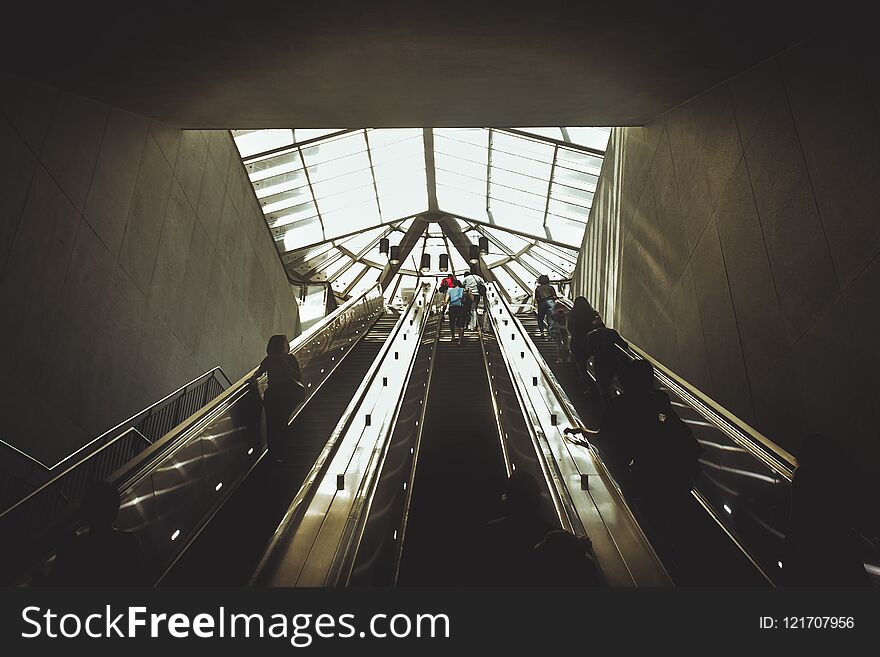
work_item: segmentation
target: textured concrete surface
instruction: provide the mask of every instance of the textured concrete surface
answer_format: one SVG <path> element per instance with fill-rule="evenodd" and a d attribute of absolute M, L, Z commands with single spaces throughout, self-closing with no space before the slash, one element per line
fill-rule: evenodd
<path fill-rule="evenodd" d="M 850 14 L 791 0 L 773 2 L 705 0 L 698 2 L 642 0 L 611 2 L 449 0 L 437 2 L 339 0 L 325 4 L 268 0 L 252 8 L 230 0 L 213 0 L 208 11 L 201 4 L 153 0 L 141 4 L 93 0 L 88 3 L 65 3 L 46 11 L 45 4 L 14 3 L 3 18 L 15 28 L 0 43 L 3 63 L 23 74 L 112 105 L 180 127 L 203 128 L 501 126 L 640 125 L 813 34 L 822 34 L 835 19 L 858 25 Z"/>
<path fill-rule="evenodd" d="M 876 404 L 880 385 L 872 374 L 880 363 L 878 297 L 880 286 L 880 186 L 880 121 L 877 102 L 877 52 L 853 48 L 852 40 L 825 39 L 800 45 L 749 70 L 641 128 L 614 129 L 575 277 L 575 289 L 589 298 L 625 335 L 698 388 L 781 444 L 795 451 L 806 432 L 827 431 L 872 460 L 880 458 L 880 413 Z"/>
<path fill-rule="evenodd" d="M 296 301 L 228 131 L 182 131 L 72 94 L 14 78 L 0 78 L 3 93 L 0 104 L 0 255 L 0 393 L 6 401 L 0 424 L 0 437 L 46 462 L 56 461 L 89 439 L 218 364 L 234 380 L 260 361 L 268 335 L 281 332 L 293 337 L 299 329 Z"/>

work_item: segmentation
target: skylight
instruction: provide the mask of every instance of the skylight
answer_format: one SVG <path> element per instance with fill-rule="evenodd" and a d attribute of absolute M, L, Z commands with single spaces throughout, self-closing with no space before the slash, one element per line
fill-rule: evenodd
<path fill-rule="evenodd" d="M 528 293 L 540 272 L 558 280 L 570 278 L 585 230 L 610 130 L 606 128 L 462 128 L 408 129 L 298 129 L 233 131 L 233 135 L 281 256 L 293 280 L 330 284 L 339 296 L 347 296 L 378 279 L 389 260 L 378 249 L 379 240 L 386 236 L 393 245 L 399 244 L 417 216 L 425 220 L 417 226 L 423 233 L 400 264 L 400 274 L 417 275 L 419 258 L 424 251 L 434 258 L 445 252 L 455 272 L 467 268 L 462 232 L 473 245 L 482 237 L 490 239 L 490 251 L 481 258 L 512 297 Z M 436 222 L 446 217 L 445 230 Z"/>

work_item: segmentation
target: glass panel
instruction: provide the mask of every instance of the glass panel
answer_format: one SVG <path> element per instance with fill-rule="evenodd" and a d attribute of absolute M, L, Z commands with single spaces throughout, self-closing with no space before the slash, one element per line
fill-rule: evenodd
<path fill-rule="evenodd" d="M 427 185 L 424 163 L 424 155 L 422 150 L 413 156 L 387 162 L 375 166 L 375 179 L 383 221 L 389 221 L 424 211 L 428 208 Z"/>
<path fill-rule="evenodd" d="M 423 152 L 424 148 L 423 133 L 422 128 L 411 128 L 395 129 L 383 128 L 381 129 L 371 129 L 367 131 L 367 137 L 370 147 L 374 151 L 390 144 L 403 143 L 403 142 L 412 143 L 416 142 L 420 143 L 419 149 Z"/>
<path fill-rule="evenodd" d="M 368 267 L 364 264 L 356 262 L 350 267 L 339 275 L 337 279 L 332 284 L 333 289 L 339 292 L 343 292 L 357 277 L 362 272 Z"/>
<path fill-rule="evenodd" d="M 489 130 L 482 128 L 434 128 L 433 133 L 436 145 L 437 138 L 452 139 L 457 141 L 488 148 L 489 136 Z"/>
<path fill-rule="evenodd" d="M 550 266 L 545 262 L 534 257 L 531 253 L 534 247 L 530 251 L 520 255 L 519 258 L 520 263 L 540 273 L 547 273 L 550 277 L 561 278 L 570 276 L 571 272 L 559 266 Z"/>
<path fill-rule="evenodd" d="M 494 177 L 494 170 L 501 169 L 514 173 L 518 173 L 545 181 L 549 181 L 552 165 L 550 161 L 545 162 L 526 158 L 493 150 L 492 155 L 492 172 L 489 176 Z"/>
<path fill-rule="evenodd" d="M 252 182 L 256 182 L 268 178 L 297 170 L 302 168 L 302 163 L 298 152 L 294 151 L 290 151 L 279 155 L 259 160 L 246 164 L 246 169 Z"/>
<path fill-rule="evenodd" d="M 325 140 L 301 149 L 306 166 L 312 167 L 359 153 L 365 153 L 367 146 L 363 130 L 338 137 Z"/>
<path fill-rule="evenodd" d="M 562 129 L 557 127 L 545 127 L 541 128 L 515 128 L 518 130 L 532 134 L 560 141 L 565 140 Z"/>
<path fill-rule="evenodd" d="M 594 191 L 583 190 L 561 184 L 555 179 L 551 191 L 551 197 L 563 201 L 576 204 L 587 208 L 591 207 Z"/>
<path fill-rule="evenodd" d="M 317 217 L 317 211 L 313 202 L 309 202 L 284 210 L 266 215 L 266 218 L 270 227 L 274 228 L 312 217 Z"/>
<path fill-rule="evenodd" d="M 581 223 L 553 215 L 548 215 L 546 223 L 551 239 L 573 246 L 579 246 L 583 240 L 583 236 L 585 231 L 585 225 Z"/>
<path fill-rule="evenodd" d="M 482 257 L 487 266 L 491 268 L 496 266 L 500 262 L 506 259 L 509 256 L 499 253 L 491 253 L 482 255 Z"/>
<path fill-rule="evenodd" d="M 263 152 L 289 145 L 293 143 L 293 131 L 289 129 L 275 129 L 271 130 L 258 130 L 254 131 L 238 130 L 231 131 L 236 145 L 242 158 L 246 158 Z"/>
<path fill-rule="evenodd" d="M 315 183 L 313 181 L 312 187 L 316 199 L 320 205 L 326 201 L 332 200 L 334 196 L 347 193 L 352 190 L 361 188 L 368 187 L 372 190 L 372 195 L 375 196 L 375 190 L 371 173 L 369 169 L 364 169 L 323 182 Z"/>
<path fill-rule="evenodd" d="M 448 253 L 450 257 L 450 263 L 451 271 L 456 272 L 462 272 L 469 269 L 469 264 L 454 245 L 449 241 L 447 241 L 448 249 Z"/>
<path fill-rule="evenodd" d="M 538 212 L 542 217 L 545 210 L 547 200 L 545 195 L 538 195 L 513 188 L 497 185 L 492 181 L 489 188 L 490 200 L 490 208 L 494 209 L 493 202 L 495 199 L 534 210 Z"/>
<path fill-rule="evenodd" d="M 462 141 L 457 137 L 463 137 L 465 134 L 459 134 L 452 138 L 445 137 L 435 131 L 434 148 L 435 156 L 441 154 L 447 157 L 454 157 L 472 162 L 477 164 L 481 164 L 485 168 L 489 157 L 488 144 L 488 133 L 483 131 L 486 138 L 486 143 L 475 143 L 472 141 Z"/>
<path fill-rule="evenodd" d="M 380 227 L 375 229 L 362 232 L 340 241 L 338 244 L 354 254 L 358 253 L 369 245 L 373 241 L 377 239 L 382 235 L 387 232 L 388 228 Z M 376 246 L 377 251 L 378 253 L 378 244 Z"/>
<path fill-rule="evenodd" d="M 555 263 L 557 259 L 561 262 L 567 262 L 573 267 L 577 260 L 577 252 L 572 250 L 566 249 L 550 244 L 541 242 L 537 242 L 532 248 L 537 254 L 545 257 Z"/>
<path fill-rule="evenodd" d="M 382 270 L 371 267 L 355 285 L 349 293 L 351 296 L 355 296 L 364 290 L 372 286 L 377 282 Z"/>
<path fill-rule="evenodd" d="M 536 276 L 530 272 L 520 263 L 516 260 L 512 260 L 504 265 L 514 274 L 526 283 L 528 289 L 530 290 L 535 287 Z"/>
<path fill-rule="evenodd" d="M 493 130 L 492 136 L 493 164 L 497 153 L 505 153 L 549 164 L 553 161 L 554 146 L 544 141 L 517 136 Z"/>
<path fill-rule="evenodd" d="M 375 190 L 371 183 L 370 185 L 337 193 L 322 199 L 318 200 L 318 207 L 321 213 L 322 217 L 352 206 L 367 204 L 370 200 L 375 207 Z M 378 218 L 374 226 L 379 223 Z"/>
<path fill-rule="evenodd" d="M 314 247 L 298 250 L 285 255 L 283 258 L 284 264 L 291 264 L 305 262 L 322 254 L 333 248 L 333 243 L 325 243 Z"/>
<path fill-rule="evenodd" d="M 306 187 L 302 187 L 288 191 L 276 194 L 260 199 L 260 203 L 263 209 L 264 214 L 272 214 L 288 208 L 310 202 L 312 198 L 310 190 Z"/>
<path fill-rule="evenodd" d="M 303 142 L 308 140 L 315 139 L 340 131 L 342 129 L 336 128 L 331 129 L 298 129 L 294 130 L 294 137 L 297 143 Z"/>
<path fill-rule="evenodd" d="M 549 213 L 584 223 L 587 221 L 589 214 L 589 209 L 582 206 L 556 200 L 551 198 L 548 208 Z"/>
<path fill-rule="evenodd" d="M 380 223 L 377 204 L 375 198 L 371 198 L 368 202 L 344 208 L 322 215 L 328 237 L 337 237 L 376 226 Z"/>
<path fill-rule="evenodd" d="M 544 236 L 543 222 L 544 216 L 543 209 L 522 207 L 492 198 L 490 204 L 490 209 L 495 225 L 521 231 L 529 235 Z"/>
<path fill-rule="evenodd" d="M 330 279 L 338 272 L 349 263 L 353 261 L 351 258 L 344 255 L 334 260 L 333 260 L 326 265 L 318 272 L 313 276 L 314 280 L 325 281 Z"/>
<path fill-rule="evenodd" d="M 587 173 L 598 175 L 603 161 L 601 157 L 563 148 L 559 148 L 557 158 L 557 166 L 562 166 L 566 168 Z"/>
<path fill-rule="evenodd" d="M 308 185 L 308 181 L 306 177 L 304 169 L 296 169 L 294 171 L 256 181 L 253 185 L 257 198 L 260 199 L 279 193 Z"/>
<path fill-rule="evenodd" d="M 492 269 L 492 272 L 511 297 L 517 299 L 531 292 L 530 290 L 524 290 L 512 276 L 501 266 Z"/>
<path fill-rule="evenodd" d="M 359 172 L 365 172 L 369 176 L 370 163 L 366 151 L 357 153 L 337 158 L 317 164 L 308 164 L 308 175 L 316 194 L 326 195 L 332 192 L 335 184 L 345 188 L 347 175 Z M 318 189 L 323 183 L 324 191 L 319 193 Z"/>
<path fill-rule="evenodd" d="M 495 229 L 487 227 L 483 229 L 487 235 L 503 245 L 509 251 L 515 253 L 520 251 L 532 242 L 520 236 Z"/>
<path fill-rule="evenodd" d="M 435 170 L 440 171 L 453 172 L 460 175 L 468 177 L 481 183 L 484 191 L 485 191 L 487 168 L 485 162 L 475 162 L 439 153 L 435 153 Z"/>
<path fill-rule="evenodd" d="M 603 151 L 607 150 L 607 146 L 611 133 L 611 128 L 603 127 L 568 127 L 566 129 L 571 143 Z"/>
<path fill-rule="evenodd" d="M 576 189 L 587 191 L 595 191 L 597 180 L 597 175 L 577 171 L 560 166 L 557 166 L 554 172 L 554 181 Z"/>
<path fill-rule="evenodd" d="M 283 234 L 284 251 L 291 251 L 302 247 L 308 244 L 318 242 L 324 240 L 324 235 L 320 221 L 316 217 L 292 224 Z"/>
<path fill-rule="evenodd" d="M 454 171 L 441 169 L 436 169 L 436 178 L 438 185 L 442 185 L 455 188 L 459 190 L 480 196 L 485 198 L 486 190 L 486 181 L 466 176 Z"/>
<path fill-rule="evenodd" d="M 331 243 L 331 248 L 325 252 L 304 262 L 295 269 L 301 273 L 307 273 L 320 268 L 332 260 L 338 259 L 339 252 Z"/>
<path fill-rule="evenodd" d="M 438 180 L 437 189 L 438 204 L 446 212 L 460 215 L 482 221 L 489 221 L 485 206 L 486 202 L 485 191 L 481 194 L 470 193 L 442 184 Z"/>

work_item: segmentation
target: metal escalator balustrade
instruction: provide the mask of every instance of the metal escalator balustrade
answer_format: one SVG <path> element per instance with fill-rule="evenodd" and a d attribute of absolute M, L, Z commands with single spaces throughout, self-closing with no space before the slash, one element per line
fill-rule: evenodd
<path fill-rule="evenodd" d="M 397 583 L 414 485 L 415 466 L 420 456 L 421 440 L 426 424 L 427 401 L 432 390 L 433 373 L 437 360 L 439 334 L 442 329 L 443 314 L 435 311 L 428 319 L 407 385 L 374 493 L 355 542 L 349 552 L 353 554 L 347 580 L 341 578 L 339 582 L 351 586 L 380 586 Z"/>
<path fill-rule="evenodd" d="M 10 495 L 0 494 L 0 526 L 5 525 L 5 518 L 17 507 L 13 515 L 27 520 L 29 528 L 19 528 L 24 533 L 46 525 L 75 509 L 88 485 L 111 474 L 185 419 L 222 393 L 231 383 L 220 367 L 215 367 L 97 437 L 52 465 L 47 465 L 1 440 L 6 450 L 17 455 L 20 465 L 25 465 L 28 471 L 26 475 L 17 477 L 7 472 L 14 483 L 10 488 Z"/>
<path fill-rule="evenodd" d="M 503 515 L 502 495 L 508 473 L 501 435 L 490 391 L 489 378 L 479 333 L 466 333 L 463 342 L 447 337 L 443 330 L 443 339 L 438 340 L 430 374 L 429 389 L 424 402 L 423 432 L 417 437 L 416 456 L 410 469 L 405 514 L 387 524 L 386 533 L 400 528 L 400 554 L 393 584 L 400 586 L 471 586 L 495 581 L 501 574 L 488 571 L 497 560 L 484 561 L 489 551 L 487 525 Z M 536 526 L 554 526 L 551 514 L 543 514 Z M 513 583 L 523 573 L 507 571 L 503 574 Z"/>
<path fill-rule="evenodd" d="M 153 581 L 161 575 L 265 454 L 265 435 L 260 394 L 267 384 L 264 376 L 256 385 L 249 383 L 253 370 L 106 478 L 116 485 L 123 499 L 115 527 L 136 533 L 141 543 L 147 579 Z M 356 296 L 291 342 L 290 350 L 299 360 L 306 391 L 305 405 L 369 328 L 384 308 L 381 288 L 377 285 Z M 32 526 L 23 505 L 2 515 L 2 525 L 7 535 L 21 536 L 14 553 L 5 555 L 2 564 L 4 581 L 24 583 L 36 572 L 42 571 L 61 540 L 80 526 L 78 514 L 73 511 L 45 526 Z"/>
<path fill-rule="evenodd" d="M 387 308 L 373 323 L 357 344 L 293 418 L 283 438 L 275 441 L 266 457 L 258 463 L 238 488 L 209 521 L 161 581 L 162 586 L 239 586 L 247 584 L 276 528 L 329 439 L 340 417 L 399 319 L 399 312 Z"/>
<path fill-rule="evenodd" d="M 403 398 L 424 335 L 435 285 L 433 281 L 420 283 L 412 300 L 374 362 L 286 513 L 251 580 L 251 584 L 275 586 L 331 586 L 345 584 L 352 568 L 364 521 L 368 514 L 403 403 Z"/>
<path fill-rule="evenodd" d="M 764 581 L 774 584 L 779 582 L 782 575 L 784 542 L 791 500 L 791 480 L 797 464 L 794 456 L 687 382 L 629 340 L 629 347 L 623 351 L 629 359 L 646 359 L 654 365 L 656 386 L 669 396 L 674 409 L 688 426 L 704 450 L 700 459 L 701 470 L 691 494 L 717 526 L 721 528 L 760 574 Z M 865 547 L 866 569 L 876 579 L 880 574 L 880 548 L 872 530 L 855 528 Z M 521 321 L 537 326 L 533 306 L 523 306 L 521 310 Z M 565 298 L 560 300 L 570 309 L 573 301 Z M 543 348 L 549 352 L 548 342 Z"/>
<path fill-rule="evenodd" d="M 667 586 L 671 584 L 669 576 L 604 464 L 592 447 L 573 443 L 563 432 L 564 427 L 581 425 L 580 417 L 520 322 L 494 285 L 490 283 L 486 307 L 500 349 L 530 427 L 533 443 L 546 479 L 550 484 L 562 526 L 577 534 L 586 534 L 592 542 L 595 556 L 608 584 L 612 586 Z M 514 453 L 514 447 L 508 447 L 508 454 Z"/>
<path fill-rule="evenodd" d="M 655 527 L 651 527 L 651 519 L 641 515 L 641 509 L 635 506 L 636 516 L 649 523 L 646 527 L 651 539 L 658 540 L 663 560 L 673 572 L 675 581 L 688 584 L 751 585 L 765 585 L 772 582 L 765 571 L 736 537 L 729 532 L 723 522 L 711 508 L 706 508 L 704 500 L 696 494 L 694 507 L 681 507 L 685 515 L 677 514 L 680 523 L 686 517 L 689 534 L 678 536 L 672 541 Z M 582 416 L 592 420 L 593 432 L 598 431 L 598 420 L 603 411 L 597 395 L 583 395 L 584 388 L 572 364 L 556 364 L 552 369 L 558 372 L 564 382 L 560 389 L 575 395 L 576 404 L 582 411 Z M 556 350 L 551 340 L 537 336 L 537 321 L 533 305 L 519 308 L 518 320 L 533 333 L 531 339 L 539 351 L 549 360 Z M 590 443 L 593 448 L 598 447 L 597 456 L 600 460 L 603 448 L 602 435 L 598 434 Z M 630 350 L 624 350 L 628 357 L 634 357 Z M 595 382 L 594 373 L 588 369 L 588 373 Z M 569 308 L 572 303 L 564 298 Z M 681 404 L 673 400 L 673 404 Z"/>

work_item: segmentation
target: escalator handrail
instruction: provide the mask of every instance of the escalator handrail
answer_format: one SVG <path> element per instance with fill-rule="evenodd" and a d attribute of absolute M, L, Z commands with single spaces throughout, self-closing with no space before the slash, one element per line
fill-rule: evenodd
<path fill-rule="evenodd" d="M 114 483 L 120 492 L 127 490 L 145 477 L 150 475 L 157 464 L 161 463 L 163 458 L 187 443 L 190 438 L 227 410 L 247 392 L 248 380 L 257 369 L 254 368 L 207 404 L 184 420 L 105 479 Z M 292 353 L 296 353 L 314 335 L 337 319 L 340 315 L 364 301 L 372 294 L 376 294 L 379 301 L 383 303 L 381 288 L 376 284 L 354 297 L 330 314 L 291 343 Z M 68 514 L 53 521 L 40 531 L 39 536 L 50 535 L 58 529 L 68 528 L 78 518 L 78 511 L 74 510 Z M 40 488 L 0 515 L 0 519 L 40 492 Z M 67 473 L 69 469 L 46 484 L 47 486 Z M 71 469 L 82 465 L 85 460 L 75 465 Z M 102 450 L 96 450 L 95 455 Z"/>
<path fill-rule="evenodd" d="M 524 420 L 524 425 L 539 456 L 538 460 L 547 480 L 557 518 L 563 528 L 579 535 L 585 535 L 586 531 L 579 519 L 569 496 L 560 482 L 562 478 L 553 459 L 541 458 L 539 428 L 529 421 L 528 405 L 530 405 L 524 397 L 511 370 L 511 365 L 503 355 L 503 350 L 498 344 L 498 351 L 510 379 L 517 404 Z M 508 477 L 513 472 L 503 434 L 499 413 L 500 409 L 496 399 L 496 391 L 485 350 L 485 338 L 481 330 L 479 335 L 484 355 L 483 359 L 489 383 L 492 403 Z M 501 329 L 493 315 L 489 312 L 489 320 L 494 328 L 494 336 L 497 343 L 500 339 Z"/>
<path fill-rule="evenodd" d="M 750 551 L 726 526 L 716 510 L 709 505 L 704 496 L 694 489 L 692 495 L 724 533 L 730 538 L 735 546 L 754 567 L 757 571 L 769 584 L 774 585 L 773 580 L 764 569 Z M 625 355 L 630 358 L 639 358 L 634 353 L 618 346 Z M 590 448 L 596 455 L 598 460 L 607 473 L 607 467 L 590 444 Z M 571 309 L 571 301 L 566 298 L 558 298 Z M 573 409 L 571 403 L 563 392 L 567 408 Z M 549 368 L 544 361 L 542 365 L 542 371 L 549 372 Z M 553 377 L 554 384 L 561 391 L 562 389 L 557 380 Z M 524 330 L 521 324 L 517 319 L 517 324 Z M 528 340 L 529 344 L 533 345 L 532 341 Z M 750 453 L 755 453 L 750 449 Z"/>
<path fill-rule="evenodd" d="M 498 294 L 498 298 L 510 318 L 514 329 L 518 332 L 525 347 L 537 364 L 540 372 L 549 385 L 549 389 L 564 412 L 570 426 L 581 426 L 579 415 L 530 336 L 503 295 Z M 567 439 L 571 443 L 586 448 L 590 453 L 601 478 L 612 488 L 618 503 L 653 560 L 653 564 L 662 572 L 662 576 L 667 582 L 671 580 L 656 552 L 642 530 L 618 485 L 592 443 L 586 445 Z M 570 494 L 566 487 L 565 496 L 560 494 L 561 501 L 567 499 Z M 575 518 L 580 522 L 578 513 L 571 503 Z M 554 468 L 558 467 L 554 460 L 552 464 Z M 626 567 L 634 577 L 627 563 Z M 561 476 L 557 479 L 561 482 Z"/>
<path fill-rule="evenodd" d="M 260 581 L 269 565 L 279 558 L 278 550 L 281 545 L 288 542 L 288 538 L 296 534 L 302 518 L 321 483 L 328 474 L 329 467 L 339 445 L 351 427 L 355 417 L 378 374 L 398 335 L 405 325 L 406 320 L 419 297 L 417 292 L 410 301 L 370 366 L 362 381 L 307 475 L 268 544 L 249 582 L 252 587 Z M 429 316 L 426 308 L 425 317 Z"/>
<path fill-rule="evenodd" d="M 252 377 L 257 370 L 256 366 L 208 404 L 185 420 L 158 440 L 149 448 L 136 457 L 111 476 L 111 479 L 117 482 L 120 489 L 130 487 L 152 472 L 152 467 L 164 454 L 181 446 L 227 410 L 246 394 Z M 378 292 L 381 298 L 381 289 L 378 283 L 351 299 L 304 332 L 290 343 L 290 353 L 294 355 L 316 334 L 334 322 L 339 316 L 367 298 L 373 292 Z M 260 378 L 261 382 L 266 375 Z"/>
<path fill-rule="evenodd" d="M 421 443 L 428 407 L 428 399 L 431 391 L 434 369 L 437 359 L 438 346 L 441 339 L 444 314 L 442 310 L 437 311 L 437 323 L 425 385 L 419 417 L 419 422 L 413 446 L 412 466 L 407 481 L 407 493 L 404 504 L 400 527 L 400 537 L 397 543 L 394 555 L 394 564 L 392 570 L 392 583 L 396 587 L 399 576 L 400 566 L 402 561 L 406 534 L 415 484 L 416 473 L 418 466 Z"/>
<path fill-rule="evenodd" d="M 631 359 L 643 359 L 650 362 L 661 379 L 666 378 L 673 384 L 674 392 L 684 399 L 699 413 L 739 445 L 790 482 L 797 463 L 796 458 L 790 453 L 744 421 L 737 417 L 718 403 L 691 385 L 627 338 L 622 336 L 629 346 L 629 350 L 622 349 L 623 353 Z M 558 300 L 571 309 L 574 303 L 566 297 L 559 297 Z M 686 394 L 679 394 L 679 390 Z"/>
<path fill-rule="evenodd" d="M 212 377 L 217 378 L 219 382 L 225 381 L 227 387 L 231 385 L 231 381 L 220 366 L 215 366 L 177 389 L 99 435 L 75 450 L 52 465 L 47 465 L 38 459 L 0 438 L 0 446 L 15 452 L 44 470 L 50 472 L 62 464 L 81 453 L 88 448 L 118 433 L 102 447 L 109 445 L 132 429 L 155 409 L 190 389 L 199 385 Z M 93 451 L 67 468 L 62 474 L 65 474 L 92 456 Z M 37 487 L 35 491 L 49 484 L 52 479 Z M 219 381 L 220 377 L 224 380 Z"/>
<path fill-rule="evenodd" d="M 199 376 L 151 405 L 124 422 L 105 432 L 52 466 L 46 466 L 35 460 L 48 471 L 50 471 L 79 452 L 115 432 L 120 431 L 117 435 L 56 475 L 31 491 L 28 495 L 0 512 L 0 522 L 6 516 L 31 499 L 59 482 L 75 470 L 82 467 L 89 461 L 110 448 L 133 432 L 149 446 L 154 444 L 136 428 L 136 423 L 149 416 L 150 412 L 155 408 L 174 398 L 192 387 L 197 387 L 211 378 L 221 374 L 229 386 L 229 379 L 219 366 L 217 366 Z"/>
<path fill-rule="evenodd" d="M 327 585 L 335 586 L 347 584 L 356 559 L 365 524 L 368 519 L 385 460 L 405 398 L 415 364 L 431 314 L 430 303 L 438 286 L 435 281 L 425 293 L 425 309 L 416 342 L 419 346 L 415 347 L 386 431 L 379 448 L 374 450 L 368 466 L 355 495 L 355 505 L 349 518 L 344 536 L 342 549 L 338 550 L 328 570 Z M 426 382 L 422 412 L 427 410 L 427 392 L 428 386 Z M 442 322 L 438 321 L 438 325 L 435 339 L 439 337 L 439 332 Z M 419 432 L 425 424 L 422 416 L 419 426 Z"/>

